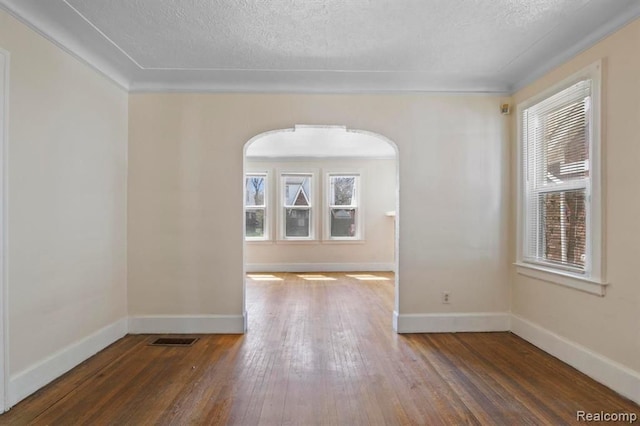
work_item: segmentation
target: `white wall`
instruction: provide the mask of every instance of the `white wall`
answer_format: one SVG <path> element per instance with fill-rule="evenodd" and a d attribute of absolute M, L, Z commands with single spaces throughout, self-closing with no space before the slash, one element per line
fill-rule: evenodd
<path fill-rule="evenodd" d="M 127 93 L 0 10 L 0 46 L 11 53 L 8 155 L 8 238 L 10 242 L 7 260 L 9 304 L 9 362 L 12 385 L 21 396 L 31 386 L 40 387 L 52 370 L 42 371 L 35 377 L 31 373 L 82 340 L 126 317 L 126 191 L 128 106 Z M 62 361 L 57 370 L 70 366 Z"/>
<path fill-rule="evenodd" d="M 394 218 L 384 215 L 390 211 L 394 211 L 396 206 L 396 159 L 359 159 L 335 158 L 331 159 L 319 159 L 272 161 L 247 159 L 246 172 L 269 172 L 269 221 L 271 241 L 247 242 L 245 250 L 247 266 L 253 271 L 277 269 L 278 265 L 296 265 L 307 266 L 311 264 L 317 265 L 322 269 L 338 268 L 342 264 L 359 265 L 359 269 L 374 268 L 393 268 L 394 256 Z M 315 188 L 315 204 L 317 208 L 313 216 L 318 235 L 315 242 L 301 242 L 283 241 L 278 238 L 277 215 L 281 212 L 278 201 L 279 172 L 303 171 L 314 172 L 317 184 Z M 328 210 L 323 208 L 326 188 L 325 173 L 338 171 L 347 172 L 360 172 L 360 210 L 364 225 L 363 230 L 364 240 L 355 242 L 340 242 L 324 239 L 323 218 Z"/>
<path fill-rule="evenodd" d="M 251 138 L 266 131 L 292 127 L 296 124 L 336 124 L 377 133 L 394 141 L 399 147 L 400 191 L 399 314 L 508 312 L 508 242 L 509 194 L 508 119 L 501 115 L 498 107 L 504 99 L 494 96 L 426 95 L 160 94 L 131 94 L 130 98 L 129 157 L 129 276 L 129 306 L 131 315 L 241 315 L 243 306 L 243 235 L 242 222 L 243 146 Z M 447 305 L 440 303 L 441 292 L 450 291 L 453 303 Z"/>
<path fill-rule="evenodd" d="M 600 59 L 604 61 L 602 86 L 604 103 L 602 112 L 603 128 L 602 136 L 604 179 L 604 264 L 609 285 L 603 298 L 517 274 L 513 266 L 511 271 L 512 289 L 512 310 L 514 314 L 558 336 L 636 372 L 636 387 L 640 382 L 640 271 L 638 267 L 638 245 L 640 234 L 638 185 L 640 181 L 640 139 L 638 129 L 640 118 L 640 56 L 637 51 L 640 44 L 640 19 L 624 28 L 517 93 L 513 96 L 516 103 L 523 101 L 577 71 Z M 516 141 L 514 116 L 513 121 L 512 165 L 516 162 L 515 153 Z M 512 239 L 512 260 L 515 260 L 515 238 Z M 635 398 L 640 401 L 640 389 L 636 388 Z M 515 237 L 515 226 L 510 234 Z M 515 209 L 512 217 L 515 224 Z M 515 201 L 515 192 L 511 195 Z"/>

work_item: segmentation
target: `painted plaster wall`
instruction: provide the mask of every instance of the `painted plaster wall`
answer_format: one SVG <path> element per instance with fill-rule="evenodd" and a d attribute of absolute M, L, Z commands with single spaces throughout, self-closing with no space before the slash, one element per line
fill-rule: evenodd
<path fill-rule="evenodd" d="M 0 10 L 0 46 L 11 54 L 8 156 L 8 230 L 9 250 L 7 255 L 9 306 L 9 365 L 12 376 L 127 315 L 126 288 L 126 195 L 128 103 L 127 93 Z"/>
<path fill-rule="evenodd" d="M 257 134 L 300 124 L 337 124 L 378 133 L 394 141 L 399 146 L 400 188 L 399 313 L 462 312 L 508 312 L 508 265 L 509 180 L 508 119 L 499 113 L 500 96 L 422 95 L 191 94 L 130 94 L 128 209 L 129 303 L 130 315 L 241 314 L 243 307 L 243 280 L 242 177 L 244 144 Z M 451 292 L 452 304 L 440 304 L 441 291 Z"/>
<path fill-rule="evenodd" d="M 640 45 L 640 20 L 637 20 L 515 94 L 514 99 L 516 103 L 524 101 L 596 61 L 603 60 L 602 89 L 603 156 L 604 224 L 604 265 L 609 286 L 605 297 L 596 296 L 517 274 L 514 267 L 511 268 L 512 292 L 512 312 L 517 315 L 584 347 L 640 373 L 640 273 L 637 266 L 640 225 L 637 219 L 640 211 L 640 198 L 636 197 L 640 174 L 638 163 L 640 156 L 640 134 L 637 129 L 640 118 L 640 57 L 637 50 Z M 513 116 L 512 151 L 512 164 L 516 165 L 516 122 Z M 515 262 L 515 209 L 512 213 L 512 259 Z M 512 171 L 513 182 L 515 178 L 515 166 Z"/>

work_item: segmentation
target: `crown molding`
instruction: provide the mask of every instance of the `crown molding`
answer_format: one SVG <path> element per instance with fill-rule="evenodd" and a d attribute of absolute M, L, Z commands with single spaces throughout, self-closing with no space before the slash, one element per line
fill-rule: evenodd
<path fill-rule="evenodd" d="M 104 52 L 97 52 L 87 46 L 88 43 L 105 43 L 106 39 L 94 30 L 88 30 L 93 28 L 79 16 L 78 17 L 84 24 L 73 25 L 73 28 L 69 28 L 59 23 L 55 22 L 48 16 L 48 12 L 55 13 L 60 10 L 53 1 L 39 2 L 35 6 L 33 1 L 25 0 L 18 2 L 12 2 L 8 0 L 0 0 L 0 8 L 38 34 L 62 50 L 102 75 L 125 91 L 129 91 L 129 79 L 121 64 L 114 64 L 112 59 L 105 57 Z M 72 34 L 71 29 L 81 31 L 82 38 Z M 71 8 L 68 12 L 78 16 Z"/>
<path fill-rule="evenodd" d="M 323 94 L 393 94 L 397 93 L 488 94 L 503 95 L 508 93 L 508 86 L 489 78 L 482 77 L 474 78 L 463 78 L 417 72 L 369 71 L 299 70 L 172 70 L 146 69 L 140 71 L 131 82 L 130 91 L 135 93 L 162 92 L 260 93 L 300 93 Z"/>
<path fill-rule="evenodd" d="M 581 53 L 596 45 L 596 44 L 619 30 L 636 19 L 640 18 L 640 2 L 637 2 L 623 14 L 601 26 L 582 39 L 576 44 L 554 56 L 549 60 L 542 63 L 514 84 L 507 88 L 512 95 L 545 75 L 554 69 L 567 62 Z"/>

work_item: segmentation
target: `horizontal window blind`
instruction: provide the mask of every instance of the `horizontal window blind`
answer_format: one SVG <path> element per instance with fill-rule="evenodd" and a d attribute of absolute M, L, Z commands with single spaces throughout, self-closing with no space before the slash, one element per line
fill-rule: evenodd
<path fill-rule="evenodd" d="M 585 271 L 588 255 L 588 228 L 590 160 L 591 80 L 585 79 L 522 111 L 523 169 L 525 176 L 525 229 L 523 254 L 524 260 L 555 264 L 572 270 Z"/>

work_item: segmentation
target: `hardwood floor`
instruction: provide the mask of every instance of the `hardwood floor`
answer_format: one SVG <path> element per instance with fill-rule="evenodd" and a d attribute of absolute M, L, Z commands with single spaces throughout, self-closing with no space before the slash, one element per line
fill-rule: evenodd
<path fill-rule="evenodd" d="M 158 336 L 128 335 L 24 401 L 0 418 L 0 424 L 121 425 L 173 424 L 306 425 L 410 424 L 425 425 L 454 424 L 556 425 L 576 423 L 576 411 L 640 412 L 639 407 L 510 333 L 477 333 L 396 335 L 392 330 L 393 275 L 374 273 L 387 280 L 360 280 L 343 273 L 322 274 L 330 280 L 306 280 L 295 274 L 273 274 L 278 281 L 247 279 L 248 334 L 242 335 L 204 335 L 192 347 L 154 347 L 147 344 Z"/>

